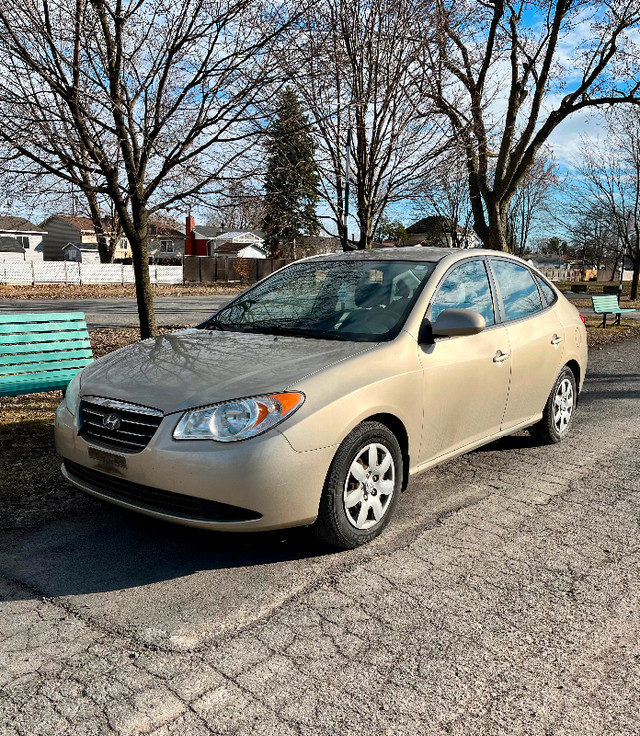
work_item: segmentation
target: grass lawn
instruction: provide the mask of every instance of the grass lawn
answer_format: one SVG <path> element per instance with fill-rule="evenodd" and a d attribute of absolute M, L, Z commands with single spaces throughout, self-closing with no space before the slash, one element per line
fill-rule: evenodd
<path fill-rule="evenodd" d="M 73 512 L 96 507 L 97 502 L 66 484 L 60 473 L 60 460 L 55 451 L 53 436 L 53 420 L 56 408 L 61 398 L 60 391 L 9 398 L 0 398 L 0 531 L 14 528 L 36 526 L 44 520 L 63 518 Z M 589 344 L 591 349 L 605 349 L 608 344 L 622 340 L 640 337 L 640 322 L 629 322 L 619 327 L 597 328 L 598 318 L 587 318 Z M 95 357 L 101 357 L 109 352 L 138 340 L 140 332 L 135 328 L 99 329 L 91 331 L 91 341 Z"/>

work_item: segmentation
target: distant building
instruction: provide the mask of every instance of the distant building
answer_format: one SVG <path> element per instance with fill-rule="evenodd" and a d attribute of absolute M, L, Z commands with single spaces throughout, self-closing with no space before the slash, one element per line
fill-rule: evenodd
<path fill-rule="evenodd" d="M 158 264 L 175 259 L 181 259 L 185 253 L 185 235 L 183 230 L 179 229 L 178 223 L 172 220 L 152 220 L 149 224 L 149 232 L 148 253 L 150 260 Z"/>
<path fill-rule="evenodd" d="M 92 258 L 91 253 L 98 253 L 98 241 L 92 218 L 67 215 L 51 215 L 41 225 L 47 231 L 42 240 L 44 261 L 65 260 L 79 260 L 87 262 L 84 257 L 78 257 L 81 253 L 86 253 L 86 259 Z M 132 254 L 128 241 L 125 237 L 121 237 L 115 249 L 114 260 L 122 260 L 131 258 Z M 76 246 L 74 249 L 67 246 Z"/>
<path fill-rule="evenodd" d="M 482 247 L 482 242 L 475 232 L 470 228 L 465 229 L 449 218 L 435 215 L 423 218 L 406 229 L 408 238 L 403 245 L 410 246 L 450 247 L 473 248 Z"/>
<path fill-rule="evenodd" d="M 0 260 L 32 260 L 39 261 L 43 260 L 43 252 L 42 243 L 43 237 L 47 234 L 45 230 L 22 217 L 12 216 L 0 216 Z"/>
<path fill-rule="evenodd" d="M 71 243 L 67 244 L 62 250 L 63 254 L 63 260 L 85 263 L 100 263 L 100 258 L 97 241 L 96 243 L 75 244 Z"/>
<path fill-rule="evenodd" d="M 264 238 L 262 233 L 258 231 L 248 231 L 228 230 L 223 227 L 196 225 L 193 216 L 187 216 L 186 221 L 184 238 L 185 246 L 184 255 L 211 256 L 215 255 L 219 248 L 226 243 L 252 245 L 265 252 L 265 258 L 267 252 L 264 246 Z"/>
<path fill-rule="evenodd" d="M 19 241 L 14 237 L 0 236 L 0 261 L 11 260 L 23 261 L 26 260 L 25 253 L 25 249 Z"/>

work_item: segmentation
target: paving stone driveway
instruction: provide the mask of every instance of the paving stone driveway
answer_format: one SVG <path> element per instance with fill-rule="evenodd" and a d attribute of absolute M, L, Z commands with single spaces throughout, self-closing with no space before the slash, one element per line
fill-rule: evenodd
<path fill-rule="evenodd" d="M 522 433 L 413 479 L 393 530 L 366 549 L 339 555 L 320 555 L 299 531 L 233 543 L 227 556 L 198 556 L 185 535 L 169 544 L 174 567 L 152 568 L 142 542 L 168 533 L 164 525 L 135 526 L 124 513 L 103 509 L 39 529 L 6 531 L 0 546 L 0 732 L 4 734 L 183 734 L 366 735 L 489 734 L 640 734 L 640 541 L 640 341 L 606 347 L 591 356 L 590 374 L 573 434 L 563 445 L 539 449 Z M 139 575 L 109 573 L 119 554 L 104 535 L 119 524 L 139 545 L 121 548 L 141 564 Z"/>

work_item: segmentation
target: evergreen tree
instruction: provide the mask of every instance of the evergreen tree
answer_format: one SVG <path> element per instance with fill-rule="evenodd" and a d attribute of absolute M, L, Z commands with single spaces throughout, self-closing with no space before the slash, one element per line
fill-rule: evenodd
<path fill-rule="evenodd" d="M 307 117 L 303 112 L 295 91 L 290 87 L 286 87 L 280 97 L 276 111 L 276 118 L 267 133 L 266 147 L 268 155 L 265 184 L 263 229 L 269 246 L 274 251 L 280 241 L 284 244 L 290 244 L 302 235 L 317 235 L 320 227 L 315 209 L 318 201 L 319 177 L 315 160 L 316 145 L 310 130 Z"/>

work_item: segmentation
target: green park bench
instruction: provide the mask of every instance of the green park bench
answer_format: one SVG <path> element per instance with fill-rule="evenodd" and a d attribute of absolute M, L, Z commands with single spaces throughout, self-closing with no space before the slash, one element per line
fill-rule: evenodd
<path fill-rule="evenodd" d="M 0 397 L 59 390 L 64 391 L 77 372 L 93 361 L 88 330 L 86 325 L 84 313 L 60 313 L 0 314 Z"/>
<path fill-rule="evenodd" d="M 620 308 L 617 295 L 606 295 L 602 296 L 591 296 L 594 313 L 603 315 L 603 319 L 599 327 L 606 327 L 607 317 L 608 314 L 617 315 L 613 325 L 620 325 L 620 319 L 622 314 L 626 313 L 635 312 L 636 310 L 632 308 Z"/>

